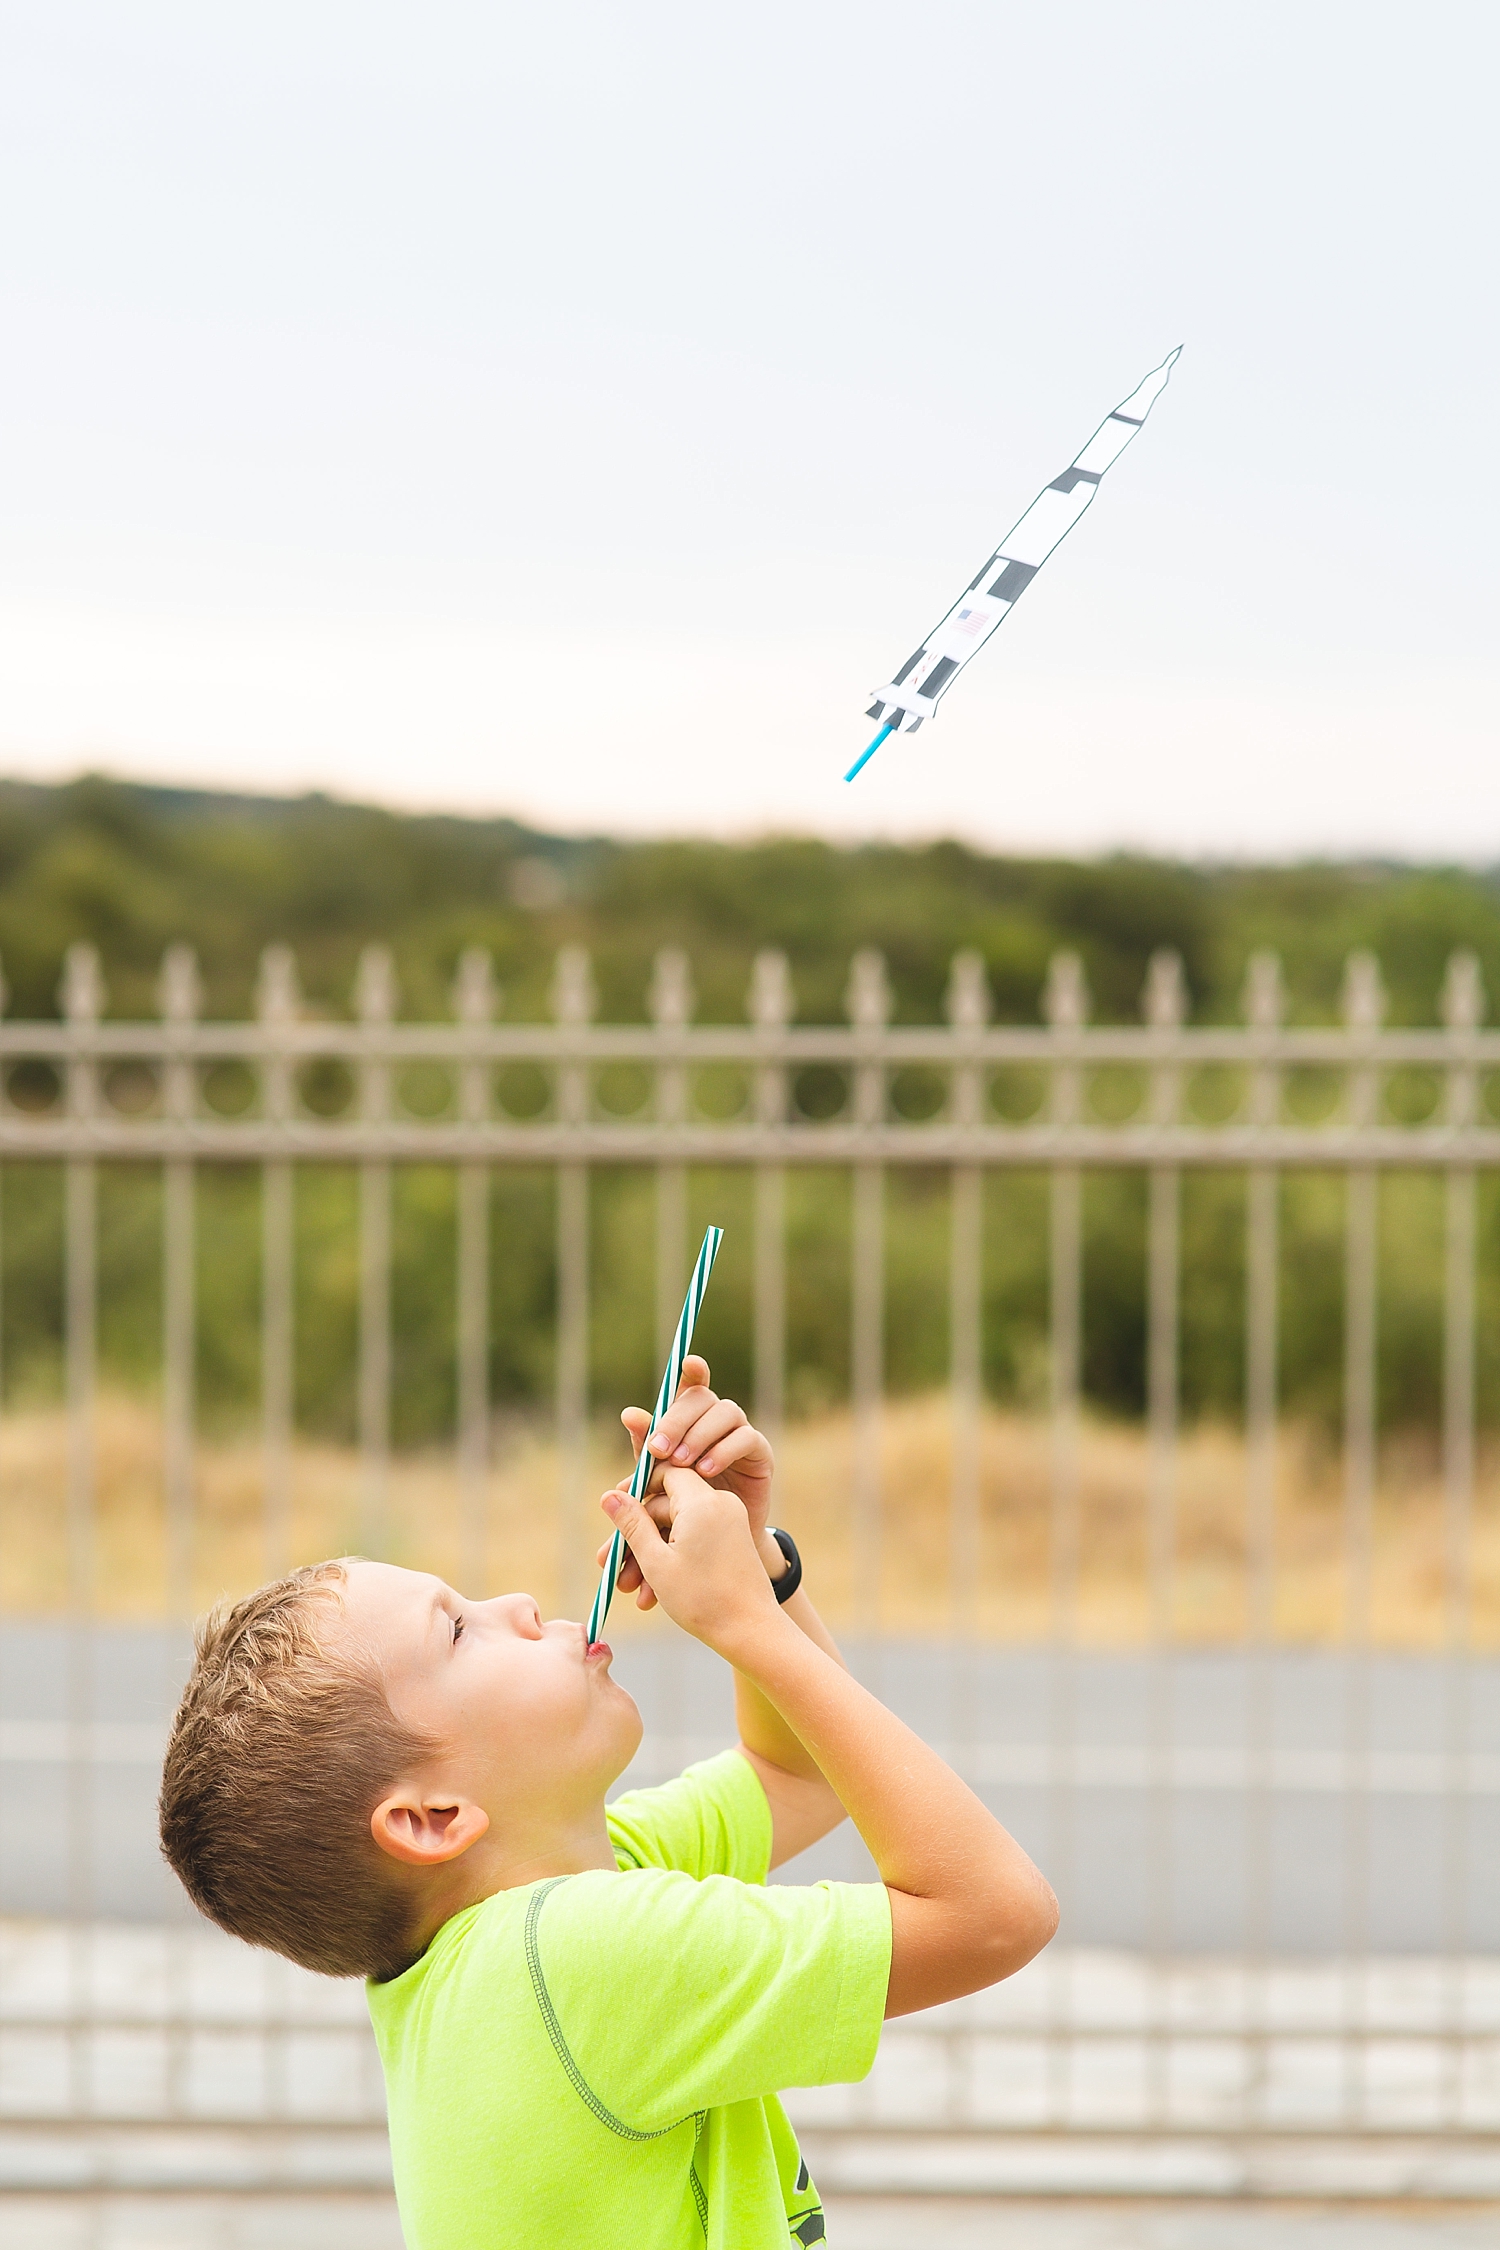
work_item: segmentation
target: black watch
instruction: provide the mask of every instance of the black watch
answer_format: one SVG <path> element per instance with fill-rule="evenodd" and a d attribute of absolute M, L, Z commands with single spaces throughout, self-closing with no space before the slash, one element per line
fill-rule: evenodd
<path fill-rule="evenodd" d="M 768 1526 L 769 1535 L 776 1541 L 789 1566 L 780 1578 L 771 1581 L 773 1592 L 778 1603 L 784 1605 L 801 1586 L 803 1575 L 802 1561 L 796 1545 L 789 1534 L 783 1530 Z"/>

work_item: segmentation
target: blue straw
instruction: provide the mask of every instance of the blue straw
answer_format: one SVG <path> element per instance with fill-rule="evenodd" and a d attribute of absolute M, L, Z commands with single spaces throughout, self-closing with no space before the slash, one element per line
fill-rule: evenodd
<path fill-rule="evenodd" d="M 893 730 L 892 724 L 887 722 L 882 725 L 874 738 L 859 758 L 844 775 L 846 783 L 852 781 Z"/>

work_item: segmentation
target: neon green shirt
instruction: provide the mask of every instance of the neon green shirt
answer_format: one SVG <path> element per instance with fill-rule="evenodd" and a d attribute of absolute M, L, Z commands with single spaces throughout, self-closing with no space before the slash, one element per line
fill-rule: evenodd
<path fill-rule="evenodd" d="M 863 2078 L 872 2064 L 883 2017 L 891 1948 L 888 1896 L 880 1885 L 765 1886 L 771 1839 L 770 1809 L 749 1761 L 730 1750 L 660 1788 L 624 1794 L 607 1811 L 619 1872 L 592 1871 L 501 1892 L 453 1917 L 405 1975 L 367 1990 L 385 2073 L 397 2194 L 408 2250 L 525 2250 L 704 2250 L 784 2250 L 825 2240 L 819 2199 L 776 2094 L 781 2088 Z"/>

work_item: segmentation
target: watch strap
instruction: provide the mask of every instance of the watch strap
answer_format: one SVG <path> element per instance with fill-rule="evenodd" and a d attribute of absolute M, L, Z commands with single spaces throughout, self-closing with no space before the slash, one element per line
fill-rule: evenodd
<path fill-rule="evenodd" d="M 779 1604 L 786 1603 L 802 1584 L 803 1566 L 799 1552 L 791 1536 L 783 1530 L 767 1526 L 770 1536 L 775 1540 L 787 1562 L 788 1568 L 779 1579 L 771 1581 L 774 1595 Z"/>

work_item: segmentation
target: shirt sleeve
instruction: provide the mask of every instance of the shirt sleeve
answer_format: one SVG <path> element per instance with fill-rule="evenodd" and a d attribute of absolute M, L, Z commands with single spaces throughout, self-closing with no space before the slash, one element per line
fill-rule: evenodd
<path fill-rule="evenodd" d="M 889 1903 L 883 1886 L 840 1884 L 769 1888 L 720 1876 L 695 1880 L 681 1872 L 645 1869 L 613 1875 L 593 1871 L 557 1882 L 533 1898 L 526 1947 L 533 1990 L 555 2053 L 575 2092 L 612 2128 L 629 2136 L 656 2133 L 705 2108 L 758 2098 L 787 2088 L 859 2079 L 871 2068 L 883 2020 L 891 1951 Z"/>
<path fill-rule="evenodd" d="M 712 1875 L 728 1875 L 747 1883 L 764 1884 L 768 1872 L 772 1840 L 771 1814 L 762 1786 L 749 1761 L 736 1749 L 694 1765 L 663 1786 L 624 1793 L 606 1808 L 607 1827 L 619 1867 L 673 1869 L 699 1880 Z"/>

